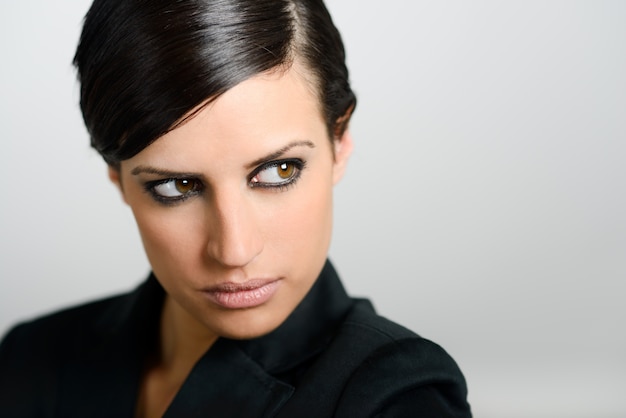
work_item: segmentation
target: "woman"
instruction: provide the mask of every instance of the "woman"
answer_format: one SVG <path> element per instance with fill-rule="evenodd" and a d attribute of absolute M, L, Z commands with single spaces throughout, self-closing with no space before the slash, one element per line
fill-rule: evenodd
<path fill-rule="evenodd" d="M 263 417 L 470 416 L 464 379 L 453 360 L 440 347 L 376 315 L 369 301 L 349 299 L 327 257 L 331 231 L 333 185 L 341 179 L 353 147 L 347 126 L 357 101 L 350 88 L 341 38 L 321 0 L 151 1 L 95 0 L 87 15 L 75 58 L 81 89 L 81 108 L 93 145 L 109 165 L 109 176 L 133 211 L 153 273 L 133 292 L 62 311 L 14 328 L 0 345 L 0 416 L 214 416 Z"/>

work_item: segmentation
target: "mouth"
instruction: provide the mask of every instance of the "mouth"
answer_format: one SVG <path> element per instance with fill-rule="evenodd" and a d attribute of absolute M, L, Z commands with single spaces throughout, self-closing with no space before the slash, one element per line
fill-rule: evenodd
<path fill-rule="evenodd" d="M 269 300 L 276 292 L 280 284 L 280 279 L 271 279 L 267 280 L 261 279 L 250 280 L 244 283 L 235 283 L 229 282 L 218 285 L 202 290 L 208 299 L 219 306 L 228 309 L 242 309 L 255 307 L 263 304 Z"/>

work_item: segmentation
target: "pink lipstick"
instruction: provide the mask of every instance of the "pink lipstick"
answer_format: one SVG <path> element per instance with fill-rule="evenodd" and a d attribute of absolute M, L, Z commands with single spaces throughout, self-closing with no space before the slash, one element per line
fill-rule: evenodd
<path fill-rule="evenodd" d="M 258 306 L 268 301 L 275 293 L 278 288 L 280 283 L 280 279 L 273 279 L 267 280 L 260 279 L 256 280 L 250 280 L 244 283 L 235 283 L 229 282 L 214 286 L 203 290 L 204 294 L 214 303 L 224 308 L 231 309 L 243 309 Z"/>

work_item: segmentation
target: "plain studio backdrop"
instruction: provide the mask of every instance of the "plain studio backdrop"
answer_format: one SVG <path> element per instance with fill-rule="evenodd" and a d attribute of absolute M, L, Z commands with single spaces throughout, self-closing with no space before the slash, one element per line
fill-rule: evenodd
<path fill-rule="evenodd" d="M 626 1 L 459 1 L 453 2 L 330 0 L 328 4 L 347 45 L 348 61 L 359 104 L 351 126 L 356 146 L 346 179 L 336 188 L 335 234 L 330 254 L 351 294 L 371 297 L 380 313 L 443 345 L 461 365 L 469 384 L 469 397 L 476 417 L 626 417 L 626 124 Z M 0 99 L 2 128 L 1 169 L 0 334 L 15 323 L 69 305 L 134 288 L 149 270 L 130 210 L 122 204 L 116 189 L 108 182 L 104 163 L 90 147 L 78 108 L 78 88 L 71 62 L 89 0 L 3 2 L 0 20 Z"/>

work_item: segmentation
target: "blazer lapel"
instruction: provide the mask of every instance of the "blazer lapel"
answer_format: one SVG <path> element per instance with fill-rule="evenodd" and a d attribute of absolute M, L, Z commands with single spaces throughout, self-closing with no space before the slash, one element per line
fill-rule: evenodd
<path fill-rule="evenodd" d="M 275 415 L 280 408 L 290 397 L 294 391 L 293 387 L 274 378 L 237 347 L 233 340 L 219 339 L 195 366 L 163 417 L 204 417 L 208 416 L 225 417 L 270 417 Z"/>
<path fill-rule="evenodd" d="M 220 417 L 273 417 L 292 396 L 309 361 L 322 351 L 332 338 L 336 328 L 352 305 L 331 264 L 327 262 L 320 276 L 307 296 L 283 324 L 270 334 L 253 340 L 239 341 L 220 338 L 194 367 L 166 412 L 165 417 L 215 416 Z M 59 416 L 120 417 L 132 417 L 134 413 L 143 363 L 146 354 L 158 341 L 158 324 L 164 295 L 164 291 L 153 275 L 133 293 L 103 303 L 108 304 L 106 312 L 102 314 L 89 330 L 76 330 L 74 357 L 65 369 L 59 384 Z"/>
<path fill-rule="evenodd" d="M 331 264 L 327 262 L 312 289 L 285 322 L 270 334 L 251 340 L 241 340 L 219 339 L 197 363 L 179 391 L 164 417 L 192 417 L 201 416 L 230 417 L 273 417 L 292 396 L 300 376 L 297 368 L 319 353 L 328 344 L 336 328 L 352 304 L 341 284 Z"/>

